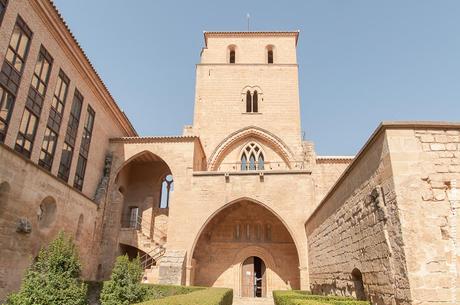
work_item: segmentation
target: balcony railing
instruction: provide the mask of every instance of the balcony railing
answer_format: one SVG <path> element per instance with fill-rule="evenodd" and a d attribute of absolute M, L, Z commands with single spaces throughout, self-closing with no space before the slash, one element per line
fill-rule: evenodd
<path fill-rule="evenodd" d="M 257 163 L 253 164 L 238 162 L 228 163 L 221 163 L 217 169 L 217 171 L 231 172 L 240 171 L 260 171 L 283 170 L 301 170 L 305 169 L 304 161 L 295 161 L 287 163 L 282 161 L 277 162 L 265 162 L 262 164 Z"/>

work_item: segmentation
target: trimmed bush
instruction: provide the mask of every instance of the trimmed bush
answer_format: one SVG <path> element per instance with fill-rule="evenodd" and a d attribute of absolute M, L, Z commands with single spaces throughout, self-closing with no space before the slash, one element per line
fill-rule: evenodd
<path fill-rule="evenodd" d="M 55 240 L 51 242 L 47 249 L 41 249 L 37 260 L 29 269 L 26 274 L 19 292 L 11 295 L 7 300 L 7 304 L 12 305 L 87 305 L 86 298 L 87 286 L 79 279 L 81 268 L 78 258 L 77 252 L 71 238 L 67 237 L 63 232 L 60 232 Z"/>
<path fill-rule="evenodd" d="M 367 301 L 361 301 L 351 298 L 340 296 L 330 296 L 314 295 L 307 291 L 274 291 L 273 294 L 274 300 L 276 305 L 320 305 L 324 304 L 329 305 L 368 305 L 371 304 Z"/>
<path fill-rule="evenodd" d="M 186 294 L 176 295 L 167 297 L 160 299 L 152 300 L 137 304 L 139 305 L 231 305 L 233 301 L 233 290 L 224 288 L 202 288 Z"/>
<path fill-rule="evenodd" d="M 130 261 L 127 255 L 117 257 L 115 265 L 112 271 L 110 281 L 104 282 L 100 297 L 101 303 L 103 305 L 130 305 L 130 304 L 144 301 L 147 294 L 147 288 L 143 285 L 140 282 L 143 275 L 143 271 L 138 256 L 135 260 Z"/>
<path fill-rule="evenodd" d="M 151 300 L 163 298 L 176 295 L 181 295 L 190 293 L 199 290 L 207 289 L 205 287 L 187 286 L 170 285 L 148 284 L 142 284 L 146 287 L 147 291 L 146 298 L 145 296 L 144 300 Z"/>

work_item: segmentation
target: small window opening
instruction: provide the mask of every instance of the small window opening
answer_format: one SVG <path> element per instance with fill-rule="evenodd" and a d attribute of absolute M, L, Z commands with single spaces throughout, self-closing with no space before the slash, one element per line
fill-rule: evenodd
<path fill-rule="evenodd" d="M 250 113 L 251 111 L 252 113 L 252 99 L 250 91 L 248 90 L 246 94 L 246 112 Z"/>
<path fill-rule="evenodd" d="M 161 187 L 160 200 L 160 208 L 169 208 L 169 204 L 170 194 L 173 190 L 173 179 L 172 175 L 168 175 L 163 179 Z"/>
<path fill-rule="evenodd" d="M 273 64 L 273 50 L 268 50 L 268 55 L 267 53 L 268 57 L 268 64 Z"/>
<path fill-rule="evenodd" d="M 236 58 L 235 54 L 235 50 L 230 50 L 229 63 L 233 63 L 234 65 L 235 61 L 235 56 Z"/>
<path fill-rule="evenodd" d="M 255 90 L 253 94 L 252 105 L 252 112 L 257 113 L 258 111 L 258 92 L 256 91 Z"/>

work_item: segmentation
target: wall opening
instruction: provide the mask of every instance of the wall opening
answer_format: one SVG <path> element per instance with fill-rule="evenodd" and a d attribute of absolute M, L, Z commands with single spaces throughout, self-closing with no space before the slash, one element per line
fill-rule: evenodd
<path fill-rule="evenodd" d="M 41 203 L 37 214 L 39 227 L 41 229 L 49 229 L 55 221 L 56 217 L 57 208 L 56 206 L 56 202 L 54 198 L 50 196 L 47 196 Z"/>
<path fill-rule="evenodd" d="M 360 269 L 354 268 L 351 274 L 355 292 L 357 300 L 367 300 L 365 292 L 363 280 L 361 271 L 359 270 Z"/>

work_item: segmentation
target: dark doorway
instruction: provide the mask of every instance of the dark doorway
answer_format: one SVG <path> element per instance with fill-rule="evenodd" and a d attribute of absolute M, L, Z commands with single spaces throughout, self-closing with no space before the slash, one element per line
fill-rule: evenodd
<path fill-rule="evenodd" d="M 352 278 L 356 295 L 356 298 L 359 300 L 367 300 L 364 288 L 364 285 L 361 271 L 359 269 L 355 268 L 352 272 Z"/>
<path fill-rule="evenodd" d="M 265 264 L 262 259 L 258 257 L 253 256 L 248 258 L 243 262 L 242 269 L 242 297 L 266 297 L 266 269 Z"/>

